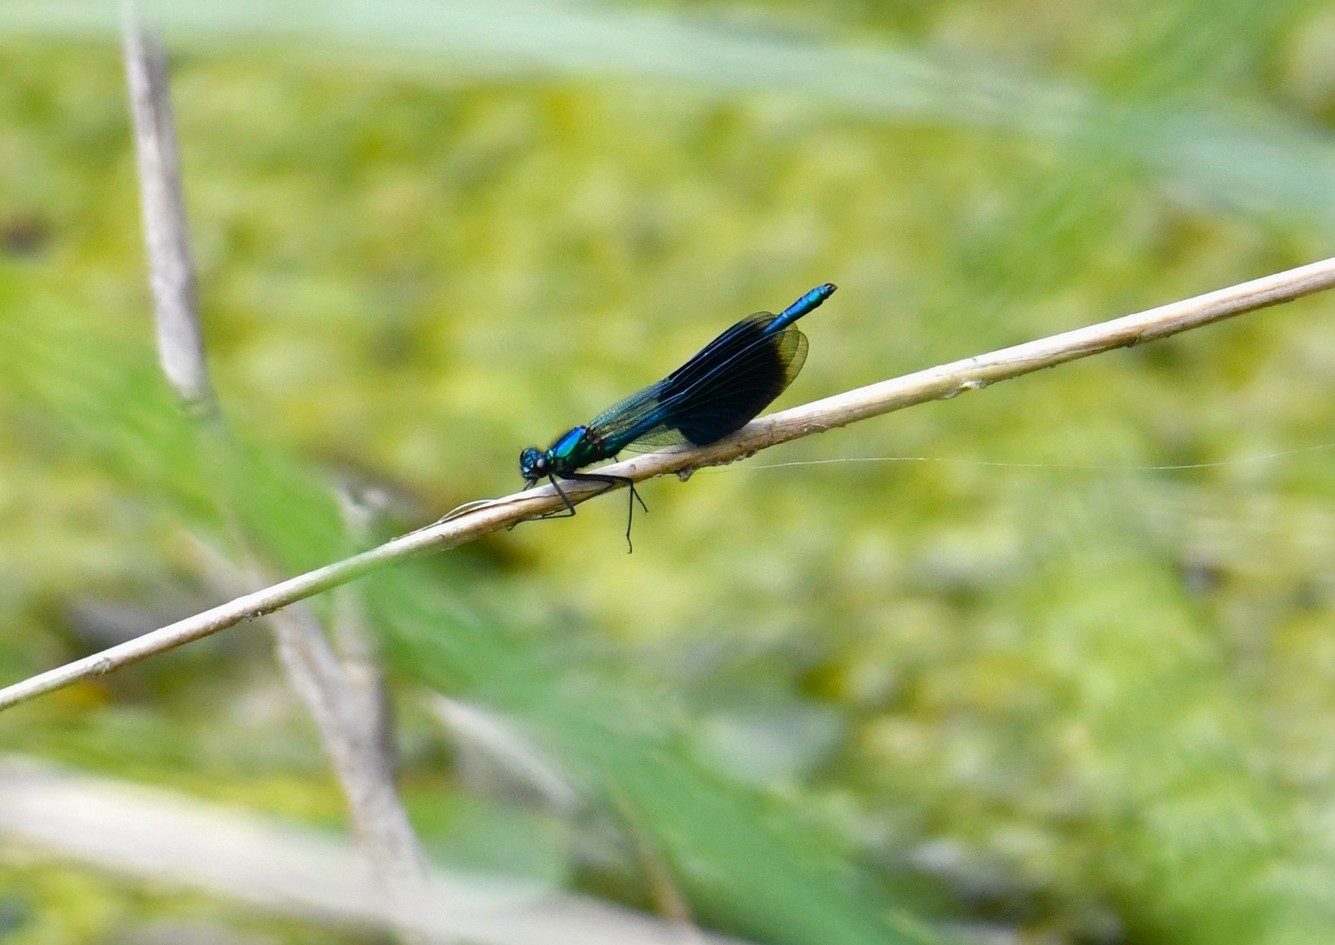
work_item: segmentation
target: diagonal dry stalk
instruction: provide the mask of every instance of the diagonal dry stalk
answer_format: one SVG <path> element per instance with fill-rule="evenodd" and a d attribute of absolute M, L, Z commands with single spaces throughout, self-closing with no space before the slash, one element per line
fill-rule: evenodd
<path fill-rule="evenodd" d="M 602 472 L 637 482 L 668 473 L 684 474 L 697 467 L 729 463 L 772 446 L 924 402 L 942 399 L 1081 358 L 1160 339 L 1235 316 L 1335 288 L 1335 257 L 1149 310 L 916 372 L 769 415 L 706 447 L 646 454 L 600 468 Z M 561 499 L 550 485 L 492 500 L 470 503 L 437 522 L 369 550 L 237 598 L 95 654 L 0 689 L 0 710 L 185 644 L 231 626 L 275 611 L 412 556 L 448 549 L 532 517 L 564 508 Z M 562 488 L 573 503 L 608 490 L 604 483 L 566 482 Z"/>
<path fill-rule="evenodd" d="M 341 661 L 308 609 L 294 606 L 271 622 L 279 656 L 291 688 L 300 696 L 318 727 L 324 746 L 347 800 L 356 836 L 384 890 L 397 890 L 423 875 L 424 857 L 396 791 L 393 755 L 386 740 L 391 730 L 378 672 L 372 669 L 371 647 L 352 620 L 342 620 L 340 638 L 355 658 Z M 225 463 L 232 452 L 232 443 L 210 380 L 204 349 L 165 56 L 158 42 L 144 30 L 127 2 L 124 19 L 125 56 L 142 199 L 143 218 L 160 363 L 168 381 L 188 413 L 197 420 L 200 447 L 213 452 Z M 230 521 L 248 583 L 262 583 L 264 570 L 235 521 L 226 487 L 216 489 L 215 497 L 225 520 Z M 236 584 L 238 579 L 229 573 L 223 584 Z"/>

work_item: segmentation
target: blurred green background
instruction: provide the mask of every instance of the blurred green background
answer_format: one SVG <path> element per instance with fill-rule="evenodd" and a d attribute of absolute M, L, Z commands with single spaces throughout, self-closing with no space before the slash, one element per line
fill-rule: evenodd
<path fill-rule="evenodd" d="M 779 407 L 1196 294 L 1328 256 L 1335 241 L 1335 11 L 1324 2 L 1040 3 L 476 3 L 174 4 L 162 9 L 210 363 L 246 463 L 223 471 L 197 446 L 157 370 L 115 4 L 0 2 L 0 667 L 6 684 L 228 598 L 214 553 L 232 553 L 210 494 L 220 477 L 237 488 L 252 540 L 284 574 L 347 554 L 329 481 L 353 481 L 389 497 L 382 536 L 427 522 L 458 503 L 516 489 L 516 457 L 665 373 L 732 321 L 833 280 L 841 292 L 803 324 L 812 352 Z M 664 875 L 701 924 L 767 944 L 987 940 L 1066 943 L 1318 943 L 1335 937 L 1335 571 L 1335 298 L 1320 297 L 797 442 L 725 469 L 646 484 L 634 555 L 625 554 L 621 494 L 359 583 L 388 665 L 399 715 L 405 798 L 433 858 L 660 909 Z M 265 633 L 248 626 L 0 715 L 2 747 L 340 831 L 344 806 L 301 705 L 282 686 Z M 21 944 L 117 940 L 163 915 L 190 915 L 279 942 L 375 941 L 375 934 L 258 918 L 223 903 L 110 878 L 0 846 L 0 939 Z M 584 820 L 464 776 L 461 747 L 423 708 L 432 690 L 507 720 L 583 788 Z M 589 839 L 591 816 L 615 823 L 612 853 Z"/>

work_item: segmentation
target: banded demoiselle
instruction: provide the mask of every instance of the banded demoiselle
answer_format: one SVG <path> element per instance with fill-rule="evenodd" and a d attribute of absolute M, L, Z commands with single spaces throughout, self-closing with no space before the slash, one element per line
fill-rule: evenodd
<path fill-rule="evenodd" d="M 630 492 L 626 538 L 629 546 L 635 501 L 648 511 L 629 477 L 577 471 L 583 467 L 614 456 L 622 450 L 680 445 L 705 446 L 741 428 L 783 392 L 798 374 L 807 354 L 808 340 L 793 323 L 821 305 L 837 289 L 833 283 L 816 286 L 777 315 L 765 311 L 748 316 L 727 329 L 667 377 L 619 401 L 589 421 L 560 435 L 545 452 L 531 446 L 520 453 L 519 468 L 528 489 L 546 477 L 562 498 L 568 515 L 575 515 L 574 507 L 556 479 L 629 485 Z"/>

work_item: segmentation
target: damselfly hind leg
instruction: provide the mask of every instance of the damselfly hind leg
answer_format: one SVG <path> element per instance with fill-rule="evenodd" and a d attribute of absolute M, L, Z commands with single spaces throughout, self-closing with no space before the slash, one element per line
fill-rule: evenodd
<path fill-rule="evenodd" d="M 631 540 L 634 504 L 638 502 L 643 510 L 647 514 L 649 510 L 637 491 L 634 480 L 628 477 L 606 474 L 573 472 L 566 474 L 564 478 L 579 481 L 587 481 L 603 483 L 610 488 L 620 484 L 626 485 L 629 491 L 628 506 L 628 518 L 626 534 L 628 553 L 633 553 L 633 546 Z M 575 514 L 573 507 L 562 493 L 571 515 Z M 557 492 L 561 491 L 557 486 Z"/>

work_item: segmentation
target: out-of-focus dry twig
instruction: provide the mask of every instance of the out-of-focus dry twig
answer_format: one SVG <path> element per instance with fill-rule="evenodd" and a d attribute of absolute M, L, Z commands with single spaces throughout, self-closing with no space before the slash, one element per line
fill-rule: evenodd
<path fill-rule="evenodd" d="M 124 49 L 140 186 L 142 215 L 160 363 L 169 383 L 187 407 L 207 416 L 216 416 L 218 406 L 208 376 L 199 317 L 194 266 L 189 241 L 174 118 L 167 87 L 167 67 L 163 50 L 139 25 L 129 2 L 124 10 Z"/>
<path fill-rule="evenodd" d="M 159 353 L 164 374 L 188 411 L 202 421 L 201 436 L 215 453 L 226 459 L 231 443 L 210 381 L 206 362 L 165 55 L 159 43 L 144 29 L 127 1 L 124 12 L 124 46 L 142 197 L 143 218 Z M 398 894 L 405 881 L 420 877 L 424 865 L 421 850 L 395 789 L 392 752 L 383 741 L 392 735 L 386 716 L 388 701 L 381 690 L 369 695 L 365 685 L 379 685 L 379 675 L 366 673 L 366 661 L 373 657 L 362 648 L 355 671 L 361 685 L 354 685 L 309 610 L 298 606 L 275 616 L 272 622 L 280 658 L 290 684 L 311 712 L 346 796 L 355 830 L 383 888 Z M 242 551 L 250 581 L 264 581 L 264 570 L 251 552 Z M 220 488 L 216 497 L 226 519 L 234 522 L 228 494 Z M 245 538 L 236 527 L 238 547 L 246 548 Z"/>
<path fill-rule="evenodd" d="M 466 941 L 489 945 L 682 945 L 681 927 L 634 911 L 534 884 L 479 879 L 433 871 L 391 904 L 369 880 L 365 857 L 336 839 L 269 818 L 206 803 L 165 790 L 67 771 L 32 759 L 0 755 L 0 836 L 9 850 L 18 846 L 156 884 L 195 890 L 295 917 L 338 925 L 374 926 L 437 941 Z M 708 945 L 746 945 L 738 940 L 695 931 L 692 941 Z"/>

